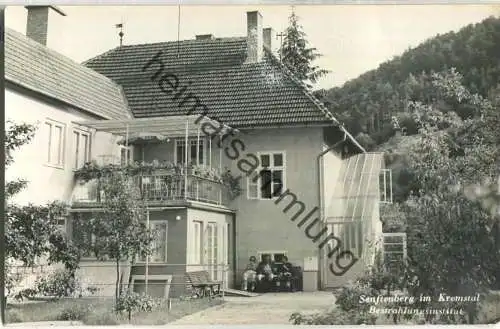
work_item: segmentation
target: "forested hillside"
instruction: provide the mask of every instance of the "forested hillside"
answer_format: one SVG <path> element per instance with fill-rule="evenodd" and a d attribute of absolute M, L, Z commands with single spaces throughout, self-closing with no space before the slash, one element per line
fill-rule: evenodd
<path fill-rule="evenodd" d="M 377 69 L 367 72 L 337 88 L 316 92 L 326 104 L 356 137 L 360 133 L 367 133 L 371 138 L 361 135 L 360 140 L 370 148 L 387 141 L 393 132 L 391 124 L 391 116 L 397 116 L 402 126 L 406 128 L 408 134 L 416 133 L 414 125 L 409 117 L 408 101 L 420 101 L 427 104 L 438 98 L 437 92 L 432 83 L 431 72 L 441 72 L 453 67 L 463 76 L 463 85 L 472 93 L 477 93 L 492 100 L 500 95 L 500 18 L 491 17 L 479 23 L 469 25 L 456 32 L 451 32 L 433 37 L 414 48 L 408 50 L 401 55 L 380 65 Z M 454 109 L 460 117 L 465 118 L 472 115 L 470 106 L 464 105 Z"/>
<path fill-rule="evenodd" d="M 422 278 L 433 281 L 427 275 L 435 275 L 432 268 L 423 269 L 422 264 L 426 262 L 442 267 L 444 254 L 449 265 L 446 271 L 457 274 L 455 279 L 465 280 L 472 286 L 478 284 L 487 286 L 494 282 L 500 288 L 500 272 L 498 260 L 500 253 L 500 196 L 496 182 L 500 173 L 500 18 L 491 17 L 480 23 L 467 26 L 460 30 L 435 37 L 347 83 L 341 87 L 318 92 L 327 105 L 367 149 L 385 152 L 385 165 L 392 170 L 394 203 L 382 207 L 381 216 L 385 231 L 406 232 L 408 237 L 408 252 L 415 268 L 420 268 Z M 476 264 L 463 265 L 463 256 L 475 253 L 479 259 L 487 259 L 488 255 L 495 254 L 495 258 L 485 262 L 493 267 L 482 274 L 497 276 L 484 281 L 469 274 Z M 468 251 L 461 245 L 462 241 L 483 241 L 488 244 Z M 478 196 L 471 195 L 471 190 L 481 191 Z M 437 247 L 445 242 L 446 252 Z M 394 136 L 399 125 L 402 135 Z"/>

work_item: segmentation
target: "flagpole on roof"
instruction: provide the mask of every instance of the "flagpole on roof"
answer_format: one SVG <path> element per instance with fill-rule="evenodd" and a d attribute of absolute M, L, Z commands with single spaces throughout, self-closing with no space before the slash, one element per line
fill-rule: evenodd
<path fill-rule="evenodd" d="M 120 32 L 118 34 L 120 38 L 120 48 L 123 44 L 123 38 L 124 34 L 123 29 L 123 20 L 122 18 L 121 23 L 115 25 L 115 27 L 120 29 Z"/>

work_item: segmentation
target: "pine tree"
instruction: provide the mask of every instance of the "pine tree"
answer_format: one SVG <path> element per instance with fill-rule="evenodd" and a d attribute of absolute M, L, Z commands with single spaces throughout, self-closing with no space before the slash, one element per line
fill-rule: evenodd
<path fill-rule="evenodd" d="M 318 79 L 330 72 L 312 64 L 312 62 L 323 55 L 317 53 L 317 48 L 308 48 L 307 36 L 303 30 L 303 28 L 299 23 L 299 18 L 293 10 L 289 18 L 289 25 L 285 31 L 283 42 L 280 49 L 280 56 L 283 64 L 294 73 L 298 78 L 306 83 L 309 87 L 313 86 L 308 82 L 315 83 L 319 80 Z"/>

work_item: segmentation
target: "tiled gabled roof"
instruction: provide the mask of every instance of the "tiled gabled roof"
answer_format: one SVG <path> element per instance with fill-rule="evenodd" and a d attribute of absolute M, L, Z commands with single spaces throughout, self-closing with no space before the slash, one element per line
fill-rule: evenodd
<path fill-rule="evenodd" d="M 119 119 L 131 116 L 124 96 L 121 87 L 108 78 L 32 40 L 20 33 L 10 29 L 5 30 L 5 79 L 8 81 L 93 114 L 105 119 Z"/>
<path fill-rule="evenodd" d="M 201 102 L 209 108 L 208 116 L 236 128 L 275 126 L 331 125 L 338 123 L 333 116 L 307 89 L 304 84 L 299 81 L 279 63 L 273 55 L 266 51 L 264 60 L 258 63 L 246 63 L 247 45 L 246 38 L 222 38 L 209 40 L 193 40 L 122 46 L 109 51 L 85 62 L 85 65 L 110 78 L 122 86 L 127 97 L 129 105 L 135 117 L 153 117 L 169 115 L 183 115 L 187 113 L 192 101 L 179 108 L 179 99 L 174 100 L 173 94 L 168 94 L 161 90 L 151 78 L 159 67 L 157 63 L 143 73 L 143 66 L 159 52 L 162 52 L 161 59 L 164 64 L 164 73 L 170 72 L 179 79 L 179 90 L 182 86 L 189 85 L 184 95 L 191 93 L 199 98 Z"/>

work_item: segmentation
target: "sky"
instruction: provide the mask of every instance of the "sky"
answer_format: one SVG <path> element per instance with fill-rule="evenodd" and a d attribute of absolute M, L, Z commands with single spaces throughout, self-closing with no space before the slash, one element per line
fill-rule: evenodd
<path fill-rule="evenodd" d="M 309 41 L 323 56 L 316 61 L 317 65 L 332 72 L 318 82 L 316 88 L 328 88 L 339 86 L 369 70 L 377 68 L 380 64 L 436 35 L 459 29 L 469 24 L 479 22 L 490 16 L 500 16 L 500 5 L 485 4 L 481 5 L 304 5 L 294 7 Z M 114 25 L 124 23 L 124 45 L 168 41 L 194 39 L 196 34 L 212 34 L 216 37 L 246 36 L 246 11 L 260 10 L 264 27 L 271 27 L 278 32 L 285 30 L 292 7 L 284 5 L 251 5 L 186 5 L 178 6 L 63 6 L 59 7 L 68 15 L 64 17 L 52 12 L 50 16 L 47 46 L 79 62 L 94 57 L 119 45 L 118 29 Z M 8 6 L 6 10 L 6 26 L 24 34 L 26 30 L 27 10 L 21 6 Z M 274 46 L 279 46 L 280 39 L 273 39 Z"/>

